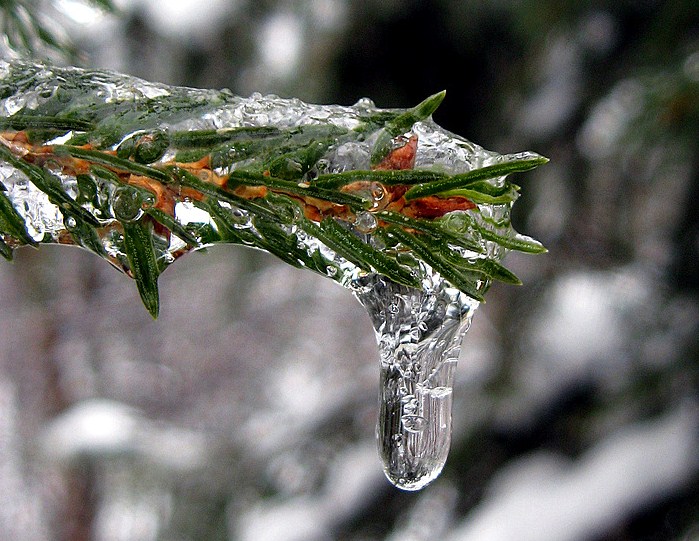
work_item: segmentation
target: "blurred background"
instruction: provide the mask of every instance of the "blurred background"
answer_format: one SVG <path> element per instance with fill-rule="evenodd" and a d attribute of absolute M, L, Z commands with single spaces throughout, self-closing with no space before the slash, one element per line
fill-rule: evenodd
<path fill-rule="evenodd" d="M 465 340 L 457 378 L 452 451 L 442 477 L 420 493 L 400 492 L 384 480 L 374 442 L 379 360 L 369 319 L 351 294 L 319 276 L 291 268 L 270 256 L 239 247 L 219 247 L 184 257 L 161 278 L 161 317 L 152 322 L 131 281 L 94 256 L 73 248 L 20 249 L 13 264 L 0 264 L 0 540 L 54 541 L 379 541 L 605 541 L 699 541 L 699 5 L 693 0 L 506 1 L 408 0 L 119 0 L 120 15 L 106 15 L 76 0 L 41 2 L 41 14 L 59 22 L 83 52 L 82 65 L 113 69 L 159 82 L 200 87 L 229 87 L 235 94 L 271 93 L 312 102 L 350 104 L 367 95 L 382 107 L 407 107 L 444 88 L 448 96 L 434 117 L 440 125 L 502 154 L 530 149 L 550 157 L 550 164 L 516 179 L 524 191 L 514 211 L 515 228 L 543 241 L 550 253 L 540 256 L 510 254 L 505 262 L 524 280 L 523 288 L 495 284 Z"/>

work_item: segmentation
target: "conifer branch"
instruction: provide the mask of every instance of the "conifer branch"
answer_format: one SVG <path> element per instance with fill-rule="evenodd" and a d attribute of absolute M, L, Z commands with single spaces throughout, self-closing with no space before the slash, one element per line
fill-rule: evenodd
<path fill-rule="evenodd" d="M 433 134 L 465 148 L 467 143 L 436 126 L 429 117 L 445 96 L 440 92 L 409 110 L 381 110 L 369 105 L 349 107 L 314 106 L 274 97 L 237 98 L 227 91 L 198 90 L 154 84 L 113 73 L 13 62 L 1 66 L 0 162 L 4 165 L 0 188 L 0 254 L 11 260 L 13 248 L 47 242 L 79 245 L 103 257 L 135 279 L 144 303 L 154 318 L 158 312 L 157 278 L 170 263 L 187 251 L 215 243 L 237 243 L 268 251 L 294 266 L 308 268 L 346 285 L 360 273 L 379 273 L 398 283 L 418 288 L 426 265 L 470 297 L 480 300 L 492 281 L 520 282 L 498 262 L 503 248 L 535 253 L 545 251 L 540 244 L 511 230 L 509 211 L 519 189 L 508 181 L 507 174 L 528 170 L 548 161 L 533 153 L 500 156 L 477 149 L 482 166 L 470 167 L 468 160 L 415 164 Z M 36 217 L 36 205 L 52 205 L 58 218 L 50 223 Z"/>

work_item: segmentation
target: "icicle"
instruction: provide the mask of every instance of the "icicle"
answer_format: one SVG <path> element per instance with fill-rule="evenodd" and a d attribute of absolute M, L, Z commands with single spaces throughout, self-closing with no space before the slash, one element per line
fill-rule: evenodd
<path fill-rule="evenodd" d="M 450 447 L 452 395 L 455 371 L 463 337 L 469 327 L 472 315 L 479 303 L 444 282 L 438 275 L 425 280 L 426 286 L 422 291 L 397 284 L 379 276 L 373 276 L 369 285 L 356 295 L 368 312 L 374 325 L 380 356 L 379 416 L 377 426 L 377 443 L 386 476 L 396 486 L 405 490 L 419 490 L 437 477 L 445 464 Z"/>

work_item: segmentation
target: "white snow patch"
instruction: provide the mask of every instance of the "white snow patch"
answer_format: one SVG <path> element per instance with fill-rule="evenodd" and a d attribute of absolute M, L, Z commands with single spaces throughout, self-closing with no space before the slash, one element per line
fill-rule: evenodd
<path fill-rule="evenodd" d="M 323 488 L 313 496 L 300 496 L 286 500 L 278 499 L 264 501 L 239 514 L 237 522 L 234 526 L 236 533 L 235 538 L 244 541 L 311 541 L 332 539 L 333 526 L 351 517 L 352 513 L 372 498 L 372 494 L 386 482 L 377 462 L 374 442 L 346 448 L 336 456 L 330 467 L 330 473 Z"/>
<path fill-rule="evenodd" d="M 679 489 L 696 473 L 699 463 L 696 451 L 699 440 L 699 412 L 695 403 L 653 422 L 631 426 L 608 437 L 573 463 L 558 455 L 538 453 L 522 459 L 504 471 L 493 481 L 483 502 L 472 511 L 447 540 L 454 541 L 576 541 L 598 538 L 621 523 L 631 514 Z"/>
<path fill-rule="evenodd" d="M 50 422 L 44 431 L 41 441 L 44 453 L 50 460 L 67 462 L 85 457 L 105 458 L 127 454 L 168 470 L 185 471 L 200 467 L 205 464 L 209 451 L 208 440 L 200 433 L 150 421 L 133 408 L 121 403 L 105 399 L 89 399 L 77 404 Z"/>
<path fill-rule="evenodd" d="M 273 14 L 263 23 L 260 33 L 259 47 L 261 59 L 265 70 L 274 77 L 285 78 L 291 75 L 296 69 L 300 61 L 303 45 L 303 32 L 302 23 L 299 17 L 293 13 L 284 11 Z"/>
<path fill-rule="evenodd" d="M 44 448 L 49 456 L 59 459 L 68 459 L 75 456 L 90 454 L 112 454 L 132 451 L 138 421 L 134 410 L 128 406 L 109 400 L 95 399 L 80 403 L 59 416 L 48 426 L 43 439 Z"/>

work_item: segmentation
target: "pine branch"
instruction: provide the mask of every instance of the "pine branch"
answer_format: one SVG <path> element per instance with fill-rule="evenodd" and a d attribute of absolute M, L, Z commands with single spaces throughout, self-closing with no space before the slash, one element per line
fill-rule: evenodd
<path fill-rule="evenodd" d="M 498 262 L 504 252 L 511 249 L 534 253 L 545 251 L 540 243 L 513 232 L 508 213 L 518 194 L 518 187 L 510 183 L 506 175 L 534 168 L 548 160 L 531 152 L 500 157 L 439 128 L 430 117 L 445 95 L 436 94 L 410 110 L 380 110 L 365 100 L 352 107 L 318 106 L 272 97 L 237 98 L 228 92 L 170 87 L 112 73 L 14 62 L 2 65 L 0 135 L 0 254 L 11 260 L 13 248 L 47 242 L 81 245 L 135 278 L 143 302 L 154 317 L 158 314 L 158 277 L 169 264 L 187 251 L 216 243 L 236 243 L 268 251 L 294 266 L 312 269 L 347 286 L 366 273 L 379 273 L 398 283 L 419 288 L 425 272 L 435 272 L 469 296 L 481 300 L 493 279 L 515 284 L 520 281 Z M 445 147 L 451 148 L 449 159 L 443 157 Z"/>

